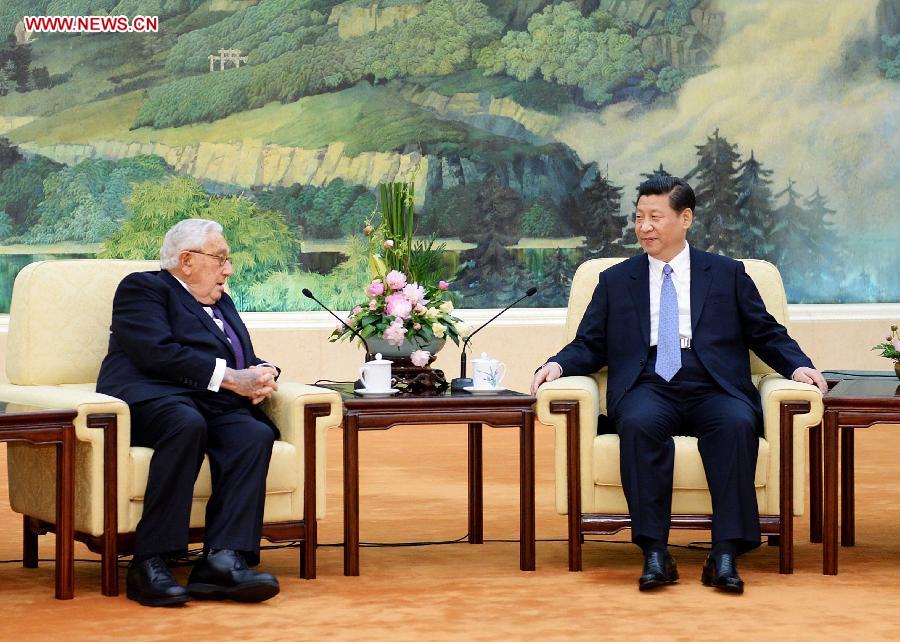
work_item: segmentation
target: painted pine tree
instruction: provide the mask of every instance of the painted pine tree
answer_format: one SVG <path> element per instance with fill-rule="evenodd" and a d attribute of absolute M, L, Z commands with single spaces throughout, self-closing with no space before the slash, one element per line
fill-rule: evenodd
<path fill-rule="evenodd" d="M 608 256 L 612 242 L 622 239 L 627 222 L 627 216 L 621 213 L 621 201 L 623 188 L 610 182 L 608 178 L 599 171 L 590 184 L 583 192 L 580 205 L 577 231 L 585 236 L 585 247 L 588 255 L 599 256 Z"/>
<path fill-rule="evenodd" d="M 772 257 L 775 249 L 771 236 L 771 231 L 775 223 L 771 187 L 770 189 L 772 170 L 765 169 L 752 150 L 750 158 L 740 165 L 738 178 L 739 194 L 736 202 L 737 214 L 736 226 L 741 247 L 737 254 L 742 257 L 768 259 Z"/>
<path fill-rule="evenodd" d="M 688 180 L 694 179 L 693 185 L 697 200 L 697 212 L 690 236 L 690 242 L 701 249 L 733 256 L 741 254 L 741 241 L 739 228 L 737 224 L 737 203 L 740 190 L 738 183 L 738 169 L 740 158 L 736 145 L 731 144 L 716 130 L 704 145 L 696 146 L 698 159 L 697 165 L 684 177 Z"/>

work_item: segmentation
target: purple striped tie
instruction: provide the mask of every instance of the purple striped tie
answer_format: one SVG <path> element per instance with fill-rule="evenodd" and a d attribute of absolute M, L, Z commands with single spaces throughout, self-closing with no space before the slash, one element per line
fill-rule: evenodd
<path fill-rule="evenodd" d="M 681 368 L 681 359 L 679 329 L 679 319 L 677 293 L 672 278 L 672 267 L 666 263 L 663 268 L 664 277 L 661 285 L 659 315 L 657 352 L 655 368 L 656 373 L 666 381 L 670 381 Z"/>
<path fill-rule="evenodd" d="M 235 357 L 236 369 L 240 370 L 246 367 L 245 357 L 243 351 L 240 341 L 234 330 L 225 319 L 217 305 L 211 305 L 214 317 L 222 323 L 224 332 L 228 339 Z"/>

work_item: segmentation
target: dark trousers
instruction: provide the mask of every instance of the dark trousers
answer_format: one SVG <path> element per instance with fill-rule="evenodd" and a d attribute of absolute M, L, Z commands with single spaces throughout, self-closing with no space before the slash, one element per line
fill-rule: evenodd
<path fill-rule="evenodd" d="M 265 498 L 265 482 L 275 436 L 271 427 L 253 416 L 249 408 L 237 403 L 224 406 L 216 393 L 205 392 L 198 395 L 173 395 L 131 405 L 131 444 L 155 449 L 151 460 L 142 516 L 136 530 L 135 555 L 142 556 L 183 551 L 187 549 L 193 488 L 205 455 L 209 455 L 212 483 L 212 493 L 207 505 L 205 527 L 205 547 L 233 549 L 255 554 L 259 550 Z"/>
<path fill-rule="evenodd" d="M 620 439 L 621 476 L 632 522 L 632 538 L 637 544 L 649 540 L 667 543 L 671 517 L 672 493 L 675 449 L 673 435 L 696 436 L 712 500 L 712 543 L 735 539 L 740 554 L 760 545 L 760 525 L 754 482 L 758 451 L 758 427 L 761 420 L 751 406 L 721 389 L 708 374 L 692 349 L 682 349 L 682 368 L 669 383 L 654 373 L 656 349 L 652 349 L 644 370 L 633 388 L 627 392 L 617 407 L 613 420 Z"/>

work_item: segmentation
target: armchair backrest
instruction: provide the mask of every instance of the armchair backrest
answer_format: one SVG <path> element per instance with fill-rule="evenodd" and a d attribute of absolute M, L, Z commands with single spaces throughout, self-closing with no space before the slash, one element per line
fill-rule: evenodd
<path fill-rule="evenodd" d="M 92 383 L 96 381 L 101 362 L 107 354 L 113 297 L 118 284 L 126 275 L 136 271 L 159 270 L 159 261 L 137 261 L 83 259 L 43 261 L 29 264 L 16 277 L 12 296 L 6 358 L 6 372 L 11 383 L 22 385 L 46 385 Z"/>
<path fill-rule="evenodd" d="M 565 328 L 565 340 L 566 344 L 574 338 L 579 324 L 589 303 L 601 272 L 626 259 L 620 258 L 600 258 L 586 261 L 580 265 L 575 274 L 570 292 Z M 745 266 L 747 272 L 756 285 L 767 309 L 778 322 L 788 327 L 788 313 L 787 302 L 783 283 L 777 268 L 769 262 L 753 259 L 741 259 Z M 774 372 L 771 368 L 765 364 L 751 351 L 751 374 L 762 374 Z"/>

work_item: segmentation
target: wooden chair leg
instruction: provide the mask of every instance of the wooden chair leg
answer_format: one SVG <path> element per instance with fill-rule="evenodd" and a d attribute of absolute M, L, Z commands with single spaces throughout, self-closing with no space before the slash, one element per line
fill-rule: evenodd
<path fill-rule="evenodd" d="M 568 548 L 569 572 L 578 572 L 582 571 L 582 549 L 583 537 L 581 534 L 581 518 L 580 514 L 569 515 L 569 544 Z"/>
<path fill-rule="evenodd" d="M 116 539 L 114 535 L 112 538 L 105 538 L 101 555 L 101 590 L 103 595 L 113 597 L 118 596 L 119 592 L 118 569 L 118 549 Z"/>
<path fill-rule="evenodd" d="M 767 537 L 767 542 L 768 546 L 781 546 L 781 537 L 778 535 L 772 535 Z"/>
<path fill-rule="evenodd" d="M 38 535 L 36 531 L 32 526 L 30 517 L 24 514 L 23 519 L 23 567 L 28 568 L 38 568 Z"/>
<path fill-rule="evenodd" d="M 793 537 L 789 538 L 781 538 L 781 544 L 779 550 L 779 572 L 782 574 L 793 574 Z"/>
<path fill-rule="evenodd" d="M 301 548 L 301 556 L 300 565 L 301 577 L 305 579 L 316 579 L 316 566 L 317 562 L 316 558 L 317 538 L 317 534 L 315 526 L 312 529 L 308 524 L 306 527 L 306 536 Z M 315 524 L 315 519 L 312 523 Z"/>

